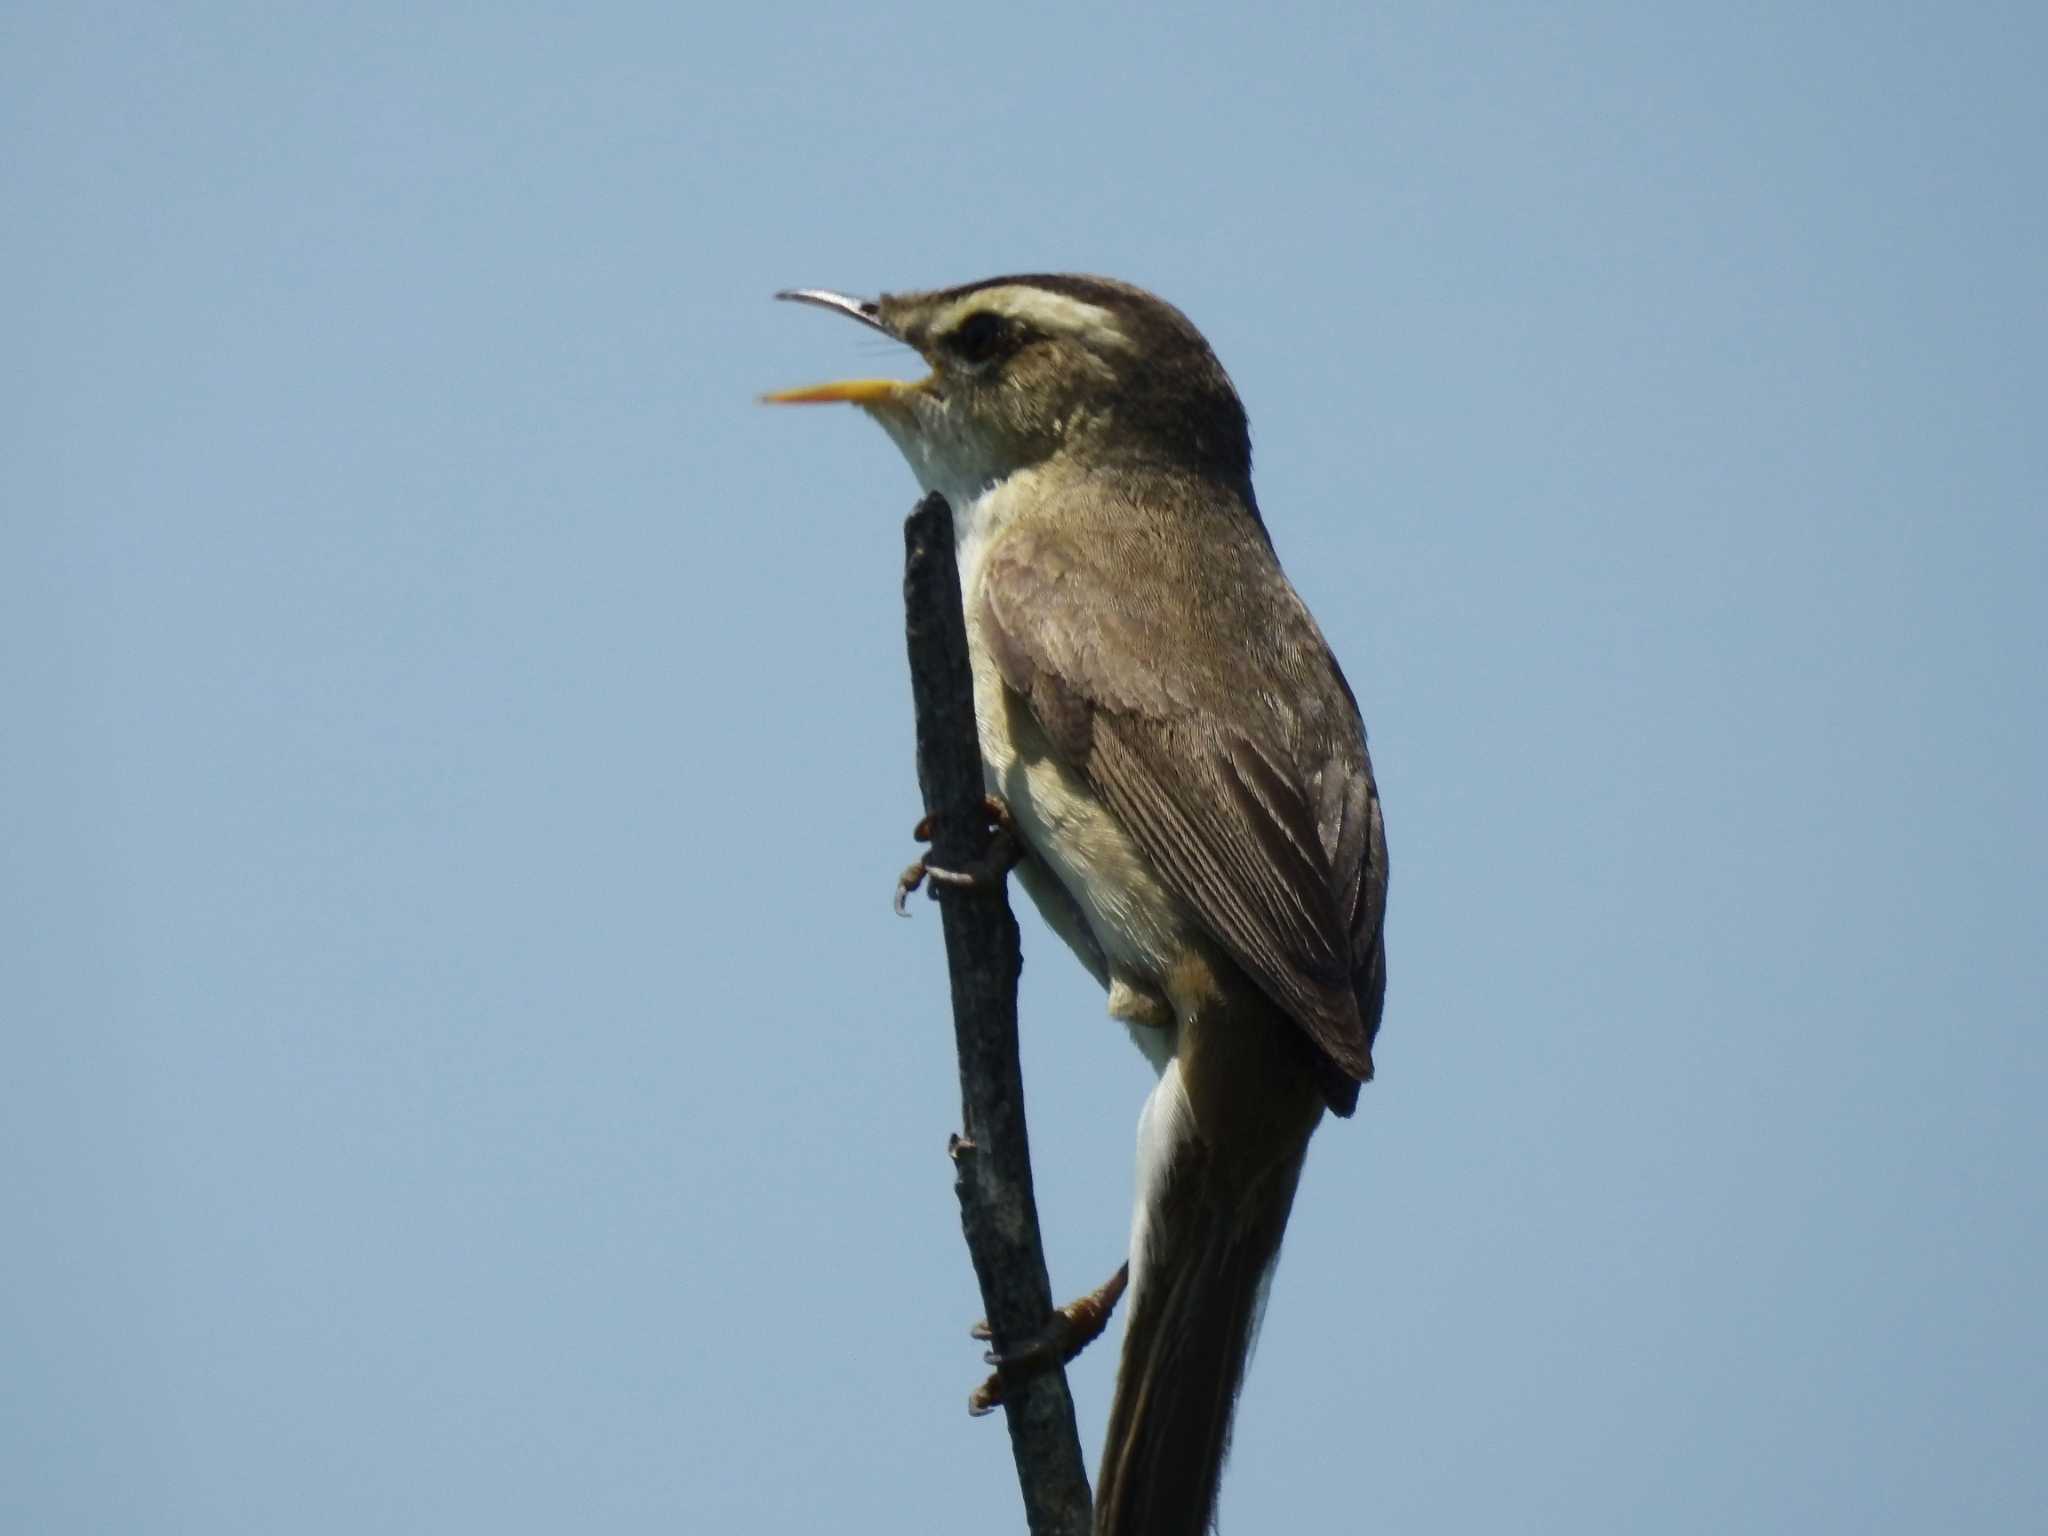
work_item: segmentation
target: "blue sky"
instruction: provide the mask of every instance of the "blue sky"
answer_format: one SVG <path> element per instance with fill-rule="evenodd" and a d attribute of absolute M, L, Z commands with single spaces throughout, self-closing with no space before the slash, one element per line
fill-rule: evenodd
<path fill-rule="evenodd" d="M 935 912 L 888 912 L 916 807 L 897 582 L 910 476 L 856 413 L 762 411 L 759 390 L 903 365 L 858 328 L 767 300 L 796 283 L 868 292 L 1040 269 L 1110 272 L 1161 291 L 1204 326 L 1248 402 L 1267 522 L 1361 696 L 1387 806 L 1394 868 L 1380 1081 L 1314 1147 L 1224 1482 L 1225 1530 L 2006 1532 L 2042 1506 L 2048 961 L 2042 941 L 2048 303 L 2048 28 L 2036 7 L 1282 7 L 1259 21 L 1226 9 L 236 7 L 17 7 L 0 50 L 1 327 L 0 770 L 0 1526 L 43 1532 L 1020 1530 L 1001 1428 L 965 1418 L 978 1311 L 942 1152 L 957 1115 Z M 1055 1287 L 1092 1287 L 1121 1255 L 1143 1067 L 1076 966 L 1027 919 L 1026 1064 Z M 1073 1373 L 1092 1462 L 1113 1355 Z"/>

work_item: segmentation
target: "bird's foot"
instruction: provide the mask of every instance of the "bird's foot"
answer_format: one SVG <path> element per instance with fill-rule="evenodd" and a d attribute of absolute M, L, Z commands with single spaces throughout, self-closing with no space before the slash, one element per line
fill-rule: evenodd
<path fill-rule="evenodd" d="M 896 885 L 894 904 L 897 915 L 907 915 L 906 904 L 909 895 L 929 880 L 931 894 L 935 896 L 937 887 L 974 888 L 998 884 L 1025 855 L 1009 806 L 998 796 L 984 796 L 983 806 L 991 836 L 986 854 L 961 869 L 940 868 L 920 857 L 904 870 Z M 932 835 L 932 817 L 926 816 L 917 823 L 912 835 L 919 841 L 929 841 Z"/>
<path fill-rule="evenodd" d="M 1129 1263 L 1125 1263 L 1100 1288 L 1056 1310 L 1036 1333 L 1005 1350 L 990 1349 L 983 1358 L 998 1369 L 970 1395 L 969 1412 L 976 1416 L 987 1414 L 1006 1399 L 1005 1379 L 1069 1363 L 1102 1333 L 1127 1286 Z M 970 1330 L 971 1336 L 985 1341 L 993 1337 L 985 1320 Z"/>

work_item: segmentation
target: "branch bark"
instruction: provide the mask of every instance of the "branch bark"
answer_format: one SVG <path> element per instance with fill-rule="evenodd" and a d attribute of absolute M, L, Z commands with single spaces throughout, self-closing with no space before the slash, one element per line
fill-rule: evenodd
<path fill-rule="evenodd" d="M 952 1145 L 962 1223 L 997 1351 L 1013 1348 L 1045 1329 L 1053 1309 L 1033 1190 L 1018 1043 L 1016 996 L 1021 963 L 1018 931 L 1002 881 L 974 887 L 929 886 L 941 905 L 961 1080 L 963 1133 Z M 905 600 L 919 779 L 932 832 L 930 862 L 938 868 L 967 869 L 987 855 L 990 836 L 982 803 L 985 793 L 950 508 L 936 493 L 920 503 L 906 522 Z M 1091 1501 L 1065 1370 L 1055 1365 L 1004 1379 L 1006 1415 L 1031 1536 L 1089 1536 Z"/>

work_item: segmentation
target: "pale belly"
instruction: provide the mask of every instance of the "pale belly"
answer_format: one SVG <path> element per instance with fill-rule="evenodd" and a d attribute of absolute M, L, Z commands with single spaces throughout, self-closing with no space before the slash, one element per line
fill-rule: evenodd
<path fill-rule="evenodd" d="M 1177 1039 L 1173 1011 L 1161 982 L 1198 931 L 1177 899 L 1162 885 L 1124 828 L 1077 775 L 1057 761 L 1025 705 L 1007 690 L 977 631 L 976 597 L 983 559 L 1034 492 L 1034 472 L 1024 470 L 998 484 L 985 484 L 922 441 L 905 439 L 892 429 L 924 488 L 944 495 L 954 511 L 957 553 L 974 681 L 977 721 L 988 790 L 1004 799 L 1033 858 L 1018 867 L 1018 878 L 1047 922 L 1107 990 L 1109 1014 L 1127 1025 L 1134 1041 L 1158 1070 L 1171 1060 Z"/>
<path fill-rule="evenodd" d="M 1190 926 L 1181 902 L 1162 885 L 1124 827 L 1074 772 L 1055 758 L 1024 703 L 1005 687 L 995 665 L 975 638 L 970 617 L 970 651 L 973 663 L 977 720 L 988 789 L 1007 803 L 1021 837 L 1036 858 L 1019 867 L 1020 881 L 1047 922 L 1107 989 L 1109 1013 L 1128 1026 L 1135 1042 L 1158 1070 L 1173 1055 L 1173 1014 L 1161 982 L 1189 943 Z"/>

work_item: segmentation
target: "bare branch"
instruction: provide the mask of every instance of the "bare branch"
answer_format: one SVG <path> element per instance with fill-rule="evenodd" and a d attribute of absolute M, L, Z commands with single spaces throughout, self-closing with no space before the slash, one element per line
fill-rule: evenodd
<path fill-rule="evenodd" d="M 942 910 L 961 1080 L 964 1132 L 952 1147 L 962 1222 L 997 1352 L 1011 1351 L 1041 1334 L 1052 1314 L 1051 1292 L 1033 1192 L 1018 1045 L 1016 995 L 1021 963 L 1018 932 L 1002 880 L 932 885 Z M 932 830 L 931 865 L 958 871 L 978 867 L 988 854 L 990 838 L 950 508 L 933 494 L 906 521 L 905 597 L 919 777 Z M 1091 1502 L 1066 1374 L 1057 1364 L 1004 1377 L 1006 1414 L 1031 1536 L 1089 1536 Z"/>

